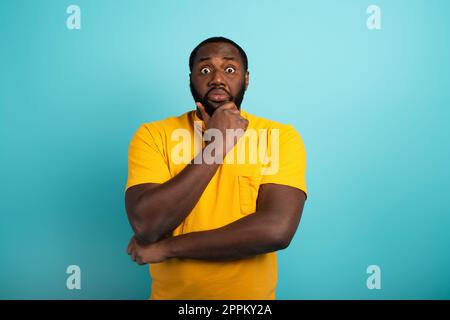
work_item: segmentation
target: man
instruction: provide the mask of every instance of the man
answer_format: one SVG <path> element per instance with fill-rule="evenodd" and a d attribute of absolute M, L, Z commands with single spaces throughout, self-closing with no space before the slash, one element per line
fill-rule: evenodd
<path fill-rule="evenodd" d="M 249 83 L 248 61 L 245 52 L 234 42 L 221 36 L 204 40 L 192 51 L 189 62 L 190 70 L 190 86 L 197 108 L 182 115 L 142 125 L 132 138 L 129 151 L 129 167 L 125 198 L 128 217 L 135 233 L 128 246 L 128 254 L 139 264 L 149 263 L 153 282 L 150 299 L 275 299 L 277 276 L 276 252 L 288 246 L 298 226 L 307 195 L 305 178 L 306 156 L 302 139 L 293 127 L 252 115 L 241 109 L 242 100 Z M 195 147 L 195 139 L 200 135 L 203 141 Z M 241 161 L 233 161 L 241 153 L 245 153 Z M 180 146 L 180 137 L 186 137 L 184 143 Z"/>

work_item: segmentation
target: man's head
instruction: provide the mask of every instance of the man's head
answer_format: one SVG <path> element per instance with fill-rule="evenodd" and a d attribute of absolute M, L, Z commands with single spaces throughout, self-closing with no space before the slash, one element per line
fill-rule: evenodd
<path fill-rule="evenodd" d="M 218 107 L 227 102 L 233 101 L 239 110 L 249 82 L 248 61 L 245 53 L 241 47 L 231 40 L 221 37 L 213 37 L 205 40 L 198 45 L 192 52 L 189 59 L 190 75 L 190 87 L 193 97 L 196 102 L 201 102 L 206 109 L 207 113 L 211 116 Z"/>

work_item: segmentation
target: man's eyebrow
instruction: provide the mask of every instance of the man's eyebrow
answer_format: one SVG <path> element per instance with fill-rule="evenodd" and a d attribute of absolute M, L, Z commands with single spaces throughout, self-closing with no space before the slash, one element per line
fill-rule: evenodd
<path fill-rule="evenodd" d="M 206 56 L 204 57 L 200 57 L 199 61 L 201 61 L 199 62 L 209 60 L 212 58 L 210 57 Z M 226 56 L 224 57 L 223 58 L 223 59 L 228 60 L 236 60 L 235 57 L 230 56 Z"/>

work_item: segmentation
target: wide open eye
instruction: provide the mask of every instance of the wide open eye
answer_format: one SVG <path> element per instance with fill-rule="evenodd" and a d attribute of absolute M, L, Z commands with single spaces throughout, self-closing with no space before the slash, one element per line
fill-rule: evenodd
<path fill-rule="evenodd" d="M 232 67 L 227 67 L 225 70 L 226 73 L 234 73 L 236 70 Z"/>
<path fill-rule="evenodd" d="M 203 74 L 207 74 L 211 72 L 211 71 L 208 67 L 204 67 L 199 71 Z"/>

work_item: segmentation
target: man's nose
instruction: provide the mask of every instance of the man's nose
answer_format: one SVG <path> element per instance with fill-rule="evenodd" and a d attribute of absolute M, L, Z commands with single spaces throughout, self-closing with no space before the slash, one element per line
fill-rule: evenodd
<path fill-rule="evenodd" d="M 217 71 L 213 71 L 213 73 L 211 79 L 209 83 L 210 86 L 223 86 L 225 85 L 224 78 L 221 72 L 216 70 Z"/>

